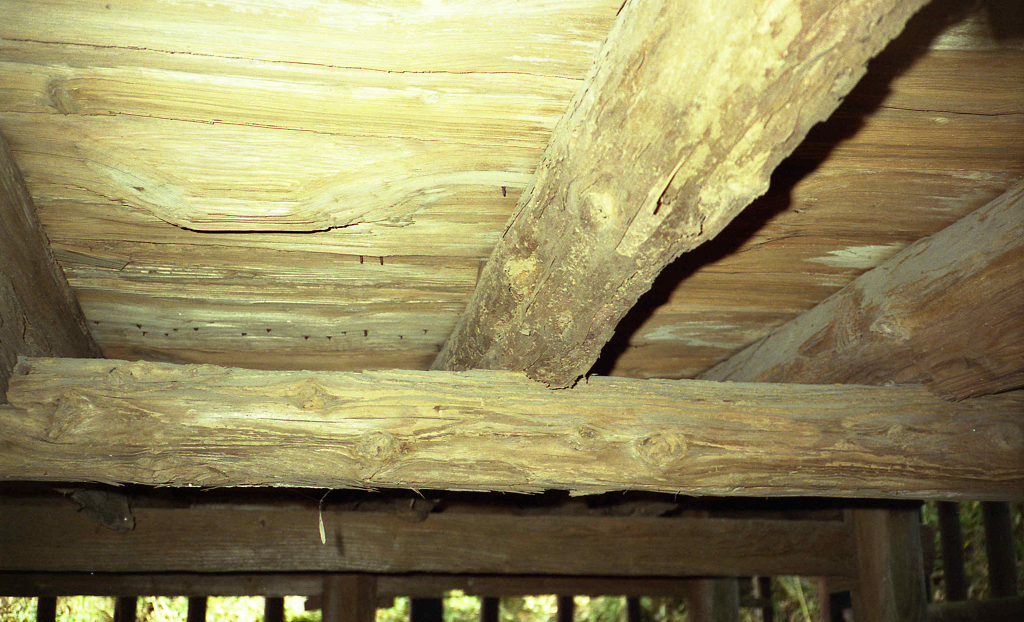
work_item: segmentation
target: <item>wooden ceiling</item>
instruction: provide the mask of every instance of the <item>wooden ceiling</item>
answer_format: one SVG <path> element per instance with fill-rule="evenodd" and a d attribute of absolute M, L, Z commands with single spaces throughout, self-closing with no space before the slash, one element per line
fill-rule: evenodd
<path fill-rule="evenodd" d="M 456 324 L 492 248 L 621 5 L 621 0 L 557 0 L 357 3 L 271 2 L 5 2 L 0 28 L 0 125 L 22 169 L 52 246 L 84 310 L 92 332 L 107 357 L 278 369 L 426 369 Z M 1024 178 L 1024 9 L 1014 0 L 940 0 L 927 7 L 870 67 L 868 74 L 830 121 L 819 126 L 776 172 L 770 189 L 713 241 L 678 259 L 624 321 L 597 368 L 600 372 L 637 377 L 690 378 L 814 305 L 905 246 L 958 220 Z"/>

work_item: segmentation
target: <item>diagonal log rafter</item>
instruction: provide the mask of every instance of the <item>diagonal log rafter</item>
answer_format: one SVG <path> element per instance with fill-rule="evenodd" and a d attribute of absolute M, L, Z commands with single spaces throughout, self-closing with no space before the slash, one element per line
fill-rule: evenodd
<path fill-rule="evenodd" d="M 879 384 L 891 382 L 923 383 L 949 399 L 962 399 L 1024 387 L 1024 181 L 1020 181 L 996 199 L 938 233 L 913 244 L 860 277 L 825 301 L 701 375 L 702 379 L 767 382 Z"/>
<path fill-rule="evenodd" d="M 639 0 L 625 4 L 583 87 L 559 123 L 536 174 L 484 270 L 463 317 L 431 367 L 440 370 L 479 368 L 519 370 L 554 387 L 568 387 L 589 370 L 619 321 L 667 263 L 710 238 L 767 188 L 770 173 L 815 123 L 828 117 L 865 71 L 865 63 L 896 35 L 925 0 L 817 0 L 802 3 L 788 0 Z"/>

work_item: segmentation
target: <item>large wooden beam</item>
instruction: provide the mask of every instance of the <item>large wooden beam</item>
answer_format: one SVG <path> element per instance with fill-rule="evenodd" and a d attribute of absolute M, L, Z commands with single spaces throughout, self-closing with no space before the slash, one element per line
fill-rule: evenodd
<path fill-rule="evenodd" d="M 439 513 L 418 521 L 378 512 L 317 511 L 317 507 L 295 508 L 240 506 L 173 508 L 135 508 L 136 528 L 123 534 L 101 527 L 70 502 L 57 498 L 51 503 L 4 502 L 0 507 L 0 572 L 322 572 L 539 574 L 651 577 L 766 574 L 772 573 L 854 577 L 852 526 L 848 521 L 547 516 Z M 318 522 L 322 515 L 326 543 L 321 542 Z"/>
<path fill-rule="evenodd" d="M 1024 180 L 997 199 L 936 234 L 911 245 L 814 308 L 749 347 L 704 373 L 701 378 L 712 380 L 879 384 L 887 382 L 922 382 L 945 396 L 958 399 L 1024 387 Z"/>
<path fill-rule="evenodd" d="M 894 37 L 925 0 L 627 0 L 587 79 L 558 125 L 537 172 L 485 268 L 467 310 L 434 363 L 433 369 L 520 369 L 554 387 L 568 387 L 589 370 L 618 323 L 665 265 L 713 236 L 767 188 L 772 169 L 797 146 L 812 125 L 828 117 L 864 73 L 866 62 Z"/>
<path fill-rule="evenodd" d="M 30 195 L 5 138 L 0 133 L 0 404 L 4 403 L 9 376 L 18 356 L 100 356 L 100 350 L 90 335 L 83 314 L 61 270 L 53 258 Z"/>
<path fill-rule="evenodd" d="M 462 490 L 533 491 L 556 489 L 595 492 L 632 489 L 702 495 L 815 496 L 1016 500 L 1024 496 L 1024 394 L 1008 394 L 952 403 L 916 386 L 870 387 L 724 383 L 597 378 L 570 391 L 551 391 L 517 373 L 478 370 L 470 372 L 283 372 L 86 359 L 21 359 L 11 383 L 9 406 L 0 421 L 0 479 L 122 482 L 179 486 L 243 486 L 384 487 Z"/>

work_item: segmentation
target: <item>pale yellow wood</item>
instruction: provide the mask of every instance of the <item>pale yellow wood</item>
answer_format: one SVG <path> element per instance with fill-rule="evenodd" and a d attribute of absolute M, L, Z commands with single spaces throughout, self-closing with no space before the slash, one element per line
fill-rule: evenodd
<path fill-rule="evenodd" d="M 1024 180 L 993 201 L 935 235 L 919 240 L 873 269 L 813 309 L 784 325 L 772 334 L 702 374 L 703 379 L 741 381 L 878 384 L 896 382 L 921 382 L 952 400 L 1012 390 L 1024 384 Z"/>
<path fill-rule="evenodd" d="M 1024 395 L 1010 394 L 950 404 L 923 388 L 754 384 L 595 378 L 571 391 L 553 391 L 512 372 L 266 372 L 218 367 L 62 359 L 22 359 L 8 395 L 18 410 L 0 420 L 0 479 L 129 482 L 155 485 L 369 487 L 522 491 L 561 489 L 589 492 L 630 489 L 712 495 L 1019 499 L 1024 493 L 1024 421 L 1020 417 Z"/>
<path fill-rule="evenodd" d="M 620 7 L 621 0 L 445 4 L 449 11 L 387 0 L 373 4 L 250 3 L 134 2 L 129 10 L 108 2 L 5 2 L 0 59 L 0 121 L 36 202 L 42 222 L 101 345 L 115 357 L 296 369 L 425 368 L 443 343 L 476 283 L 479 262 L 486 259 L 540 158 L 549 134 Z M 772 182 L 775 200 L 723 235 L 741 251 L 710 263 L 685 281 L 627 342 L 613 373 L 642 377 L 691 377 L 824 299 L 889 253 L 938 230 L 998 195 L 1024 174 L 1024 77 L 1024 38 L 1007 28 L 1021 4 L 1010 1 L 934 1 L 876 61 L 842 108 L 793 155 L 800 160 Z M 386 162 L 413 199 L 418 187 L 438 190 L 397 226 L 367 212 L 367 223 L 314 234 L 198 233 L 183 230 L 153 216 L 163 208 L 101 171 L 128 163 L 151 178 L 172 177 L 196 210 L 184 216 L 203 220 L 202 203 L 246 210 L 328 191 L 332 179 L 372 184 L 377 174 L 358 163 Z M 341 342 L 336 333 L 353 329 L 360 338 Z M 275 227 L 261 217 L 245 227 Z M 384 13 L 394 18 L 361 28 Z M 878 205 L 887 205 L 881 226 Z"/>
<path fill-rule="evenodd" d="M 768 189 L 770 174 L 815 124 L 828 118 L 865 72 L 867 62 L 895 37 L 924 1 L 862 0 L 809 2 L 756 0 L 637 0 L 625 4 L 586 81 L 555 130 L 538 170 L 488 261 L 466 311 L 431 368 L 453 370 L 476 368 L 521 370 L 555 388 L 569 387 L 590 370 L 621 319 L 670 261 L 717 235 L 740 211 Z"/>

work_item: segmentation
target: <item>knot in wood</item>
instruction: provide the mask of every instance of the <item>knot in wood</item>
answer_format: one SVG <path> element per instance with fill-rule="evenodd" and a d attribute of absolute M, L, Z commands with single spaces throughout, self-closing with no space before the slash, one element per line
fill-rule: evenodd
<path fill-rule="evenodd" d="M 1021 425 L 1017 425 L 1008 422 L 1004 422 L 995 426 L 989 430 L 988 435 L 994 447 L 1007 452 L 1017 452 L 1024 451 L 1024 429 Z"/>
<path fill-rule="evenodd" d="M 359 444 L 359 449 L 360 453 L 375 462 L 379 463 L 391 461 L 397 456 L 399 449 L 399 443 L 391 433 L 384 431 L 373 431 L 364 435 Z"/>
<path fill-rule="evenodd" d="M 616 222 L 617 211 L 615 202 L 609 194 L 602 192 L 587 192 L 580 200 L 579 212 L 581 221 L 589 227 L 595 230 L 601 230 L 609 227 Z"/>
<path fill-rule="evenodd" d="M 78 89 L 73 88 L 69 89 L 67 80 L 58 78 L 53 80 L 47 84 L 46 89 L 47 96 L 50 101 L 50 105 L 61 114 L 66 115 L 78 113 L 80 110 L 72 93 Z"/>
<path fill-rule="evenodd" d="M 674 433 L 656 433 L 638 440 L 634 445 L 634 449 L 637 455 L 645 462 L 651 466 L 663 468 L 676 459 L 685 454 L 688 449 L 685 439 Z"/>
<path fill-rule="evenodd" d="M 50 421 L 46 428 L 46 435 L 49 440 L 57 440 L 82 422 L 84 418 L 93 407 L 92 401 L 84 394 L 77 390 L 72 389 L 64 392 L 58 400 Z"/>

